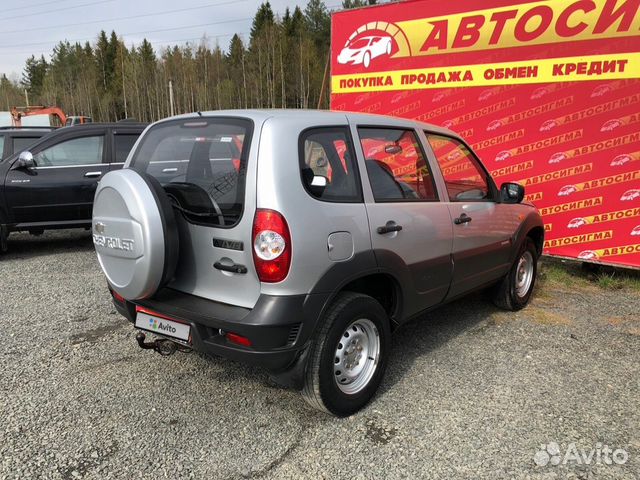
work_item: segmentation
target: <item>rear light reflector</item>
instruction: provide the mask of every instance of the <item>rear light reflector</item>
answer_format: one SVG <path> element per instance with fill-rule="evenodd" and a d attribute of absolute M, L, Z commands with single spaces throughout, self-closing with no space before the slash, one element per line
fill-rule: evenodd
<path fill-rule="evenodd" d="M 291 240 L 288 226 L 283 216 L 277 211 L 265 209 L 258 209 L 255 214 L 253 226 L 253 258 L 258 277 L 261 282 L 272 283 L 279 282 L 286 278 L 290 267 L 291 257 Z"/>
<path fill-rule="evenodd" d="M 123 297 L 114 290 L 111 290 L 112 295 L 114 299 L 120 303 L 124 304 L 125 302 L 125 298 Z"/>
<path fill-rule="evenodd" d="M 249 347 L 252 345 L 251 341 L 246 337 L 234 333 L 228 332 L 225 334 L 225 338 L 232 343 L 233 343 L 244 346 Z"/>

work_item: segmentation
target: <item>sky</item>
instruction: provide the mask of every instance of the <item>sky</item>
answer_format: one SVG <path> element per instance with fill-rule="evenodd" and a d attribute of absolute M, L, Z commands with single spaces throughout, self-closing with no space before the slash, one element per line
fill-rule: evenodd
<path fill-rule="evenodd" d="M 263 0 L 186 0 L 179 2 L 172 0 L 1 0 L 0 5 L 0 73 L 14 79 L 20 79 L 26 59 L 32 55 L 38 57 L 43 54 L 48 59 L 55 44 L 63 40 L 95 43 L 98 34 L 102 29 L 109 33 L 113 30 L 124 39 L 127 46 L 138 44 L 146 37 L 152 44 L 157 53 L 162 47 L 189 42 L 198 42 L 204 35 L 208 36 L 211 47 L 217 42 L 225 51 L 233 34 L 237 33 L 247 40 L 253 16 Z M 308 0 L 269 0 L 276 15 L 282 15 L 287 6 L 292 10 L 298 4 L 303 10 Z M 324 0 L 328 8 L 335 9 L 340 6 L 341 0 Z"/>

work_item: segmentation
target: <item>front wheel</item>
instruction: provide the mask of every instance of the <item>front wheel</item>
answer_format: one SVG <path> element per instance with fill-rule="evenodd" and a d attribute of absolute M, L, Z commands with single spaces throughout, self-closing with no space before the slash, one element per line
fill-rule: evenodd
<path fill-rule="evenodd" d="M 368 51 L 364 53 L 363 60 L 363 64 L 365 68 L 368 68 L 370 64 L 371 60 L 371 55 Z"/>
<path fill-rule="evenodd" d="M 372 398 L 381 382 L 387 362 L 390 342 L 390 332 L 388 316 L 380 304 L 374 299 L 366 295 L 348 292 L 339 295 L 324 317 L 322 325 L 311 347 L 310 357 L 306 368 L 304 385 L 302 393 L 304 400 L 314 408 L 339 416 L 348 416 L 358 411 Z"/>
<path fill-rule="evenodd" d="M 493 301 L 495 305 L 506 310 L 516 311 L 522 309 L 529 301 L 532 294 L 535 283 L 537 272 L 538 253 L 535 244 L 528 236 L 521 248 L 518 256 L 509 272 L 498 285 L 494 288 L 493 295 Z"/>

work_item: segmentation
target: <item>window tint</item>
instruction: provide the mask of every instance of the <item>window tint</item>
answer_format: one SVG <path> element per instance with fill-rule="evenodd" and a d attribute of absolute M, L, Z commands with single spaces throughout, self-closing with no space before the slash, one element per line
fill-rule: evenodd
<path fill-rule="evenodd" d="M 67 166 L 97 164 L 102 162 L 103 150 L 103 136 L 91 136 L 71 139 L 60 143 L 46 149 L 33 156 L 37 166 L 41 167 L 46 166 Z"/>
<path fill-rule="evenodd" d="M 412 200 L 433 201 L 438 200 L 432 175 L 415 133 L 410 130 L 374 128 L 359 128 L 359 135 L 365 158 L 365 162 L 375 201 L 408 201 Z"/>
<path fill-rule="evenodd" d="M 429 142 L 435 154 L 443 175 L 446 185 L 450 201 L 475 201 L 487 199 L 492 199 L 486 174 L 466 145 L 455 139 L 443 136 L 426 133 Z"/>
<path fill-rule="evenodd" d="M 139 136 L 138 134 L 114 134 L 115 156 L 115 163 L 124 163 L 131 149 L 135 143 Z"/>
<path fill-rule="evenodd" d="M 0 160 L 4 159 L 4 148 L 5 136 L 1 135 L 0 136 Z"/>
<path fill-rule="evenodd" d="M 300 145 L 301 150 L 300 155 L 301 175 L 305 187 L 311 195 L 321 200 L 337 202 L 362 202 L 355 158 L 348 133 L 347 128 L 317 128 L 319 129 L 308 130 L 302 134 Z"/>
<path fill-rule="evenodd" d="M 247 162 L 253 126 L 251 121 L 237 118 L 203 117 L 198 119 L 189 119 L 163 122 L 148 130 L 134 154 L 131 165 L 135 169 L 144 171 L 157 178 L 188 220 L 194 223 L 229 227 L 235 225 L 239 220 L 243 212 Z"/>
<path fill-rule="evenodd" d="M 28 149 L 29 146 L 39 139 L 39 137 L 13 137 L 13 153 L 18 153 Z"/>

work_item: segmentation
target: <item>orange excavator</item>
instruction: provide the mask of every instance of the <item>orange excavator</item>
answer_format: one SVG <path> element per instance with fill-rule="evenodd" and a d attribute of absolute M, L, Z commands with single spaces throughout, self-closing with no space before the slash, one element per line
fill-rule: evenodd
<path fill-rule="evenodd" d="M 67 116 L 59 107 L 31 106 L 25 107 L 12 107 L 10 112 L 11 114 L 13 126 L 18 127 L 22 127 L 22 118 L 27 116 L 38 115 L 48 115 L 57 119 L 57 121 L 54 120 L 53 125 L 58 124 L 57 126 L 64 126 L 88 123 L 92 122 L 92 118 L 85 116 Z"/>

